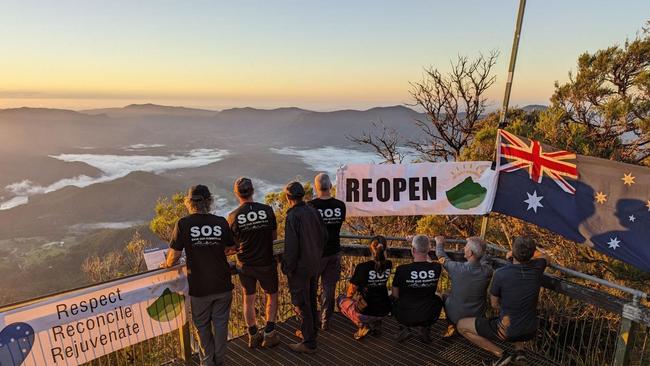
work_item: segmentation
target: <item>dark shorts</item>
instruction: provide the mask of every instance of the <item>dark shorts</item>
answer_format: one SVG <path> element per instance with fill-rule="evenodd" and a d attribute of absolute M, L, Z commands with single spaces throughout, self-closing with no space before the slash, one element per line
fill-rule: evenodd
<path fill-rule="evenodd" d="M 488 319 L 479 317 L 475 319 L 475 327 L 479 336 L 486 338 L 492 341 L 521 342 L 529 341 L 535 338 L 537 332 L 533 332 L 515 336 L 506 336 L 499 326 L 499 318 L 497 317 Z"/>
<path fill-rule="evenodd" d="M 259 281 L 261 287 L 265 293 L 270 294 L 278 293 L 278 280 L 277 263 L 266 266 L 249 266 L 243 265 L 240 270 L 239 273 L 240 282 L 245 291 L 246 295 L 251 295 L 256 293 L 256 285 Z"/>

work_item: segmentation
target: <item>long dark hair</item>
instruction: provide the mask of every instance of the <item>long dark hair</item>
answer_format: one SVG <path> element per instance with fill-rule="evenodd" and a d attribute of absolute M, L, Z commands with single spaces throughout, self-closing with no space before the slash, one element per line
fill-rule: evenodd
<path fill-rule="evenodd" d="M 375 263 L 375 271 L 378 273 L 382 273 L 386 270 L 387 264 L 385 253 L 387 246 L 387 242 L 384 236 L 379 235 L 372 238 L 370 245 L 370 250 L 373 256 L 373 260 Z"/>

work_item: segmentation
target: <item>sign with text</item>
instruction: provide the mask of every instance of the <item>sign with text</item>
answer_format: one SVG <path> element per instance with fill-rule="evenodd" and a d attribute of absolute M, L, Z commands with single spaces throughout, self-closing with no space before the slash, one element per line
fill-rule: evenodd
<path fill-rule="evenodd" d="M 345 202 L 348 216 L 435 215 L 483 215 L 490 211 L 496 189 L 497 173 L 491 169 L 491 162 L 444 162 L 438 163 L 391 164 L 352 164 L 344 166 L 337 171 L 337 198 Z"/>
<path fill-rule="evenodd" d="M 185 267 L 177 267 L 172 269 L 139 275 L 56 296 L 0 313 L 0 366 L 36 365 L 78 365 L 148 339 L 156 337 L 180 328 L 187 321 L 185 308 L 188 304 L 186 272 Z"/>

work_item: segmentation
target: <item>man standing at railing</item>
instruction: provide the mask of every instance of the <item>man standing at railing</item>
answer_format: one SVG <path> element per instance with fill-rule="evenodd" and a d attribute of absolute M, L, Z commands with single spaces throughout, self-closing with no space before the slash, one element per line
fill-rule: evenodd
<path fill-rule="evenodd" d="M 285 227 L 285 246 L 282 261 L 282 270 L 287 276 L 291 299 L 301 323 L 300 327 L 302 342 L 288 345 L 293 352 L 310 353 L 316 352 L 317 343 L 316 339 L 318 330 L 317 295 L 318 276 L 320 272 L 320 263 L 327 238 L 327 232 L 319 212 L 314 208 L 305 204 L 303 198 L 305 194 L 304 187 L 298 182 L 291 182 L 284 189 L 290 208 L 287 212 Z"/>
<path fill-rule="evenodd" d="M 328 234 L 328 239 L 324 249 L 320 267 L 321 295 L 321 330 L 328 330 L 328 322 L 334 310 L 336 285 L 340 278 L 341 267 L 340 242 L 340 230 L 346 216 L 346 208 L 345 203 L 331 196 L 332 183 L 328 175 L 324 173 L 319 173 L 314 179 L 314 187 L 317 198 L 310 201 L 309 204 L 318 210 L 326 226 Z"/>
<path fill-rule="evenodd" d="M 499 317 L 490 319 L 479 317 L 462 318 L 458 323 L 458 329 L 461 334 L 473 343 L 495 355 L 497 359 L 483 362 L 484 364 L 494 366 L 506 366 L 514 359 L 518 361 L 525 361 L 524 342 L 534 339 L 538 327 L 537 306 L 544 270 L 550 262 L 547 256 L 536 249 L 536 245 L 532 239 L 525 237 L 516 237 L 513 243 L 512 252 L 508 253 L 507 258 L 512 260 L 512 264 L 508 264 L 495 271 L 490 289 L 490 295 L 492 307 L 499 310 Z M 494 343 L 496 341 L 514 342 L 515 354 L 510 354 Z"/>
<path fill-rule="evenodd" d="M 248 347 L 254 348 L 260 345 L 264 347 L 272 347 L 280 343 L 279 334 L 275 329 L 278 295 L 278 282 L 277 263 L 273 255 L 273 242 L 277 237 L 277 224 L 273 210 L 270 206 L 253 201 L 254 190 L 252 182 L 249 178 L 241 177 L 235 181 L 233 190 L 240 203 L 239 207 L 229 214 L 228 221 L 239 246 L 237 257 L 240 281 L 244 294 L 243 312 L 248 329 L 249 340 Z M 258 331 L 256 324 L 255 303 L 255 297 L 257 282 L 266 294 L 266 324 L 263 330 Z"/>
<path fill-rule="evenodd" d="M 163 267 L 170 267 L 176 264 L 184 249 L 186 254 L 190 301 L 192 310 L 192 319 L 198 331 L 201 346 L 200 351 L 201 365 L 214 366 L 223 364 L 228 334 L 228 324 L 232 298 L 233 285 L 231 281 L 230 267 L 225 256 L 236 251 L 236 246 L 229 226 L 225 218 L 210 214 L 213 198 L 208 188 L 202 184 L 190 188 L 184 202 L 190 214 L 182 218 L 176 223 L 170 243 L 170 250 Z"/>
<path fill-rule="evenodd" d="M 447 272 L 451 283 L 451 292 L 443 297 L 446 316 L 449 324 L 445 337 L 452 336 L 455 332 L 455 326 L 460 319 L 470 317 L 484 317 L 487 309 L 487 289 L 493 274 L 493 269 L 488 263 L 487 246 L 484 240 L 478 237 L 471 237 L 467 239 L 464 251 L 465 262 L 455 261 L 448 257 L 444 249 L 445 236 L 435 236 L 436 255 L 439 261 Z"/>

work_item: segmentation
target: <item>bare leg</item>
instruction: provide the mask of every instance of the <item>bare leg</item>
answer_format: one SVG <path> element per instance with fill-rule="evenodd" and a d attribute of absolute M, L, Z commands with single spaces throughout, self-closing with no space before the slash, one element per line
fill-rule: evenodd
<path fill-rule="evenodd" d="M 273 293 L 275 294 L 266 294 L 266 321 L 269 322 L 276 322 L 277 311 L 278 305 L 278 293 Z"/>
<path fill-rule="evenodd" d="M 243 297 L 244 295 L 244 316 L 246 324 L 249 327 L 256 325 L 255 306 L 255 294 L 250 295 L 246 295 L 244 291 Z"/>
<path fill-rule="evenodd" d="M 467 339 L 476 345 L 493 354 L 498 357 L 501 357 L 503 354 L 503 349 L 493 343 L 489 340 L 485 338 L 480 336 L 476 330 L 475 323 L 475 318 L 464 318 L 459 320 L 457 326 L 458 332 L 462 335 Z"/>

